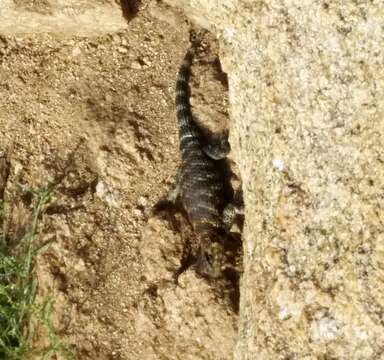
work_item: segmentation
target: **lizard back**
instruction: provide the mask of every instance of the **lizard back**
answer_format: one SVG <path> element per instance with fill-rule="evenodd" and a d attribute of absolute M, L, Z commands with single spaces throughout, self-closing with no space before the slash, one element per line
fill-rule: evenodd
<path fill-rule="evenodd" d="M 215 160 L 206 154 L 203 148 L 202 136 L 192 114 L 189 99 L 190 92 L 189 87 L 190 70 L 193 60 L 195 50 L 192 46 L 187 52 L 179 69 L 176 85 L 176 102 L 177 118 L 179 130 L 179 145 L 181 156 L 181 163 L 178 182 L 179 188 L 179 197 L 190 222 L 203 247 L 215 242 L 220 241 L 220 233 L 223 227 L 222 216 L 224 205 L 224 185 L 223 174 L 219 165 L 220 161 Z"/>

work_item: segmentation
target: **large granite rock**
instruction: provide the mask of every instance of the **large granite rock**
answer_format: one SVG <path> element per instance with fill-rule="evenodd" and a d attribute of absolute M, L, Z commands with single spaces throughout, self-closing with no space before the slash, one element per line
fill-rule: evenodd
<path fill-rule="evenodd" d="M 114 0 L 84 0 L 80 1 L 76 0 L 0 0 L 0 34 L 37 33 L 57 33 L 86 35 L 91 34 L 121 30 L 127 26 L 127 22 L 123 15 L 121 8 Z"/>
<path fill-rule="evenodd" d="M 235 359 L 380 359 L 384 351 L 384 157 L 384 70 L 384 9 L 380 1 L 362 2 L 286 0 L 282 1 L 226 0 L 217 1 L 195 0 L 166 0 L 171 4 L 181 7 L 193 20 L 217 33 L 221 40 L 223 68 L 228 73 L 231 108 L 231 141 L 242 176 L 246 208 L 246 223 L 244 231 L 244 273 L 241 286 L 241 315 L 239 336 Z"/>

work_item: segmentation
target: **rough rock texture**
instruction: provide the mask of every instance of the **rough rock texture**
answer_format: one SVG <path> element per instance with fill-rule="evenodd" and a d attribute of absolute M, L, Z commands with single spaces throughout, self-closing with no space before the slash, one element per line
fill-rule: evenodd
<path fill-rule="evenodd" d="M 123 15 L 122 10 L 114 0 L 84 0 L 80 1 L 76 0 L 0 0 L 0 34 L 59 32 L 63 33 L 84 34 L 107 32 L 122 30 L 127 27 L 127 22 Z"/>
<path fill-rule="evenodd" d="M 229 92 L 231 107 L 231 139 L 242 177 L 246 209 L 246 224 L 244 232 L 244 274 L 242 278 L 239 338 L 235 355 L 236 359 L 378 359 L 384 356 L 384 216 L 383 208 L 384 164 L 383 148 L 384 82 L 383 70 L 384 12 L 381 2 L 305 1 L 300 0 L 245 1 L 167 0 L 185 9 L 186 14 L 202 25 L 215 30 L 221 39 L 222 62 L 229 78 Z"/>

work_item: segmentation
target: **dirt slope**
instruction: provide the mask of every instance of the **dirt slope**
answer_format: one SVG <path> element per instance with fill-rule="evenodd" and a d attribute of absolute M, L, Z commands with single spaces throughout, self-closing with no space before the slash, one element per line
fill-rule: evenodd
<path fill-rule="evenodd" d="M 127 32 L 83 38 L 43 35 L 0 38 L 0 118 L 1 150 L 9 153 L 12 165 L 12 178 L 35 187 L 44 186 L 49 181 L 57 181 L 52 202 L 41 221 L 40 236 L 41 241 L 54 240 L 49 249 L 38 258 L 37 270 L 41 296 L 50 295 L 55 299 L 55 324 L 64 341 L 74 346 L 78 359 L 231 359 L 235 339 L 237 317 L 233 310 L 230 291 L 199 278 L 190 270 L 181 276 L 178 288 L 169 281 L 174 270 L 178 267 L 184 238 L 164 220 L 149 216 L 151 207 L 168 189 L 174 178 L 178 161 L 177 134 L 173 104 L 175 75 L 181 58 L 187 47 L 190 27 L 182 16 L 156 2 L 143 2 L 136 17 L 130 21 Z M 225 76 L 219 70 L 216 44 L 208 37 L 205 53 L 194 67 L 193 102 L 200 120 L 208 123 L 214 118 L 213 126 L 225 127 L 227 112 Z M 45 338 L 36 336 L 36 344 L 44 343 Z"/>

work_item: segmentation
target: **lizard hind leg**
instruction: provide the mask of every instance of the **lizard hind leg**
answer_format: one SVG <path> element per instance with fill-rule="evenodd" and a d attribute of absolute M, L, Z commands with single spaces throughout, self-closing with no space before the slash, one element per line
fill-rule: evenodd
<path fill-rule="evenodd" d="M 218 242 L 214 242 L 206 246 L 201 246 L 198 252 L 196 259 L 195 268 L 197 273 L 201 276 L 208 279 L 214 279 L 219 278 L 222 274 L 222 268 L 225 262 L 224 259 L 224 250 L 222 245 Z"/>
<path fill-rule="evenodd" d="M 190 268 L 196 263 L 196 257 L 193 253 L 190 243 L 187 240 L 184 245 L 183 250 L 182 259 L 181 257 L 180 266 L 176 270 L 173 275 L 173 278 L 176 285 L 178 284 L 178 280 L 180 275 L 181 275 Z"/>

